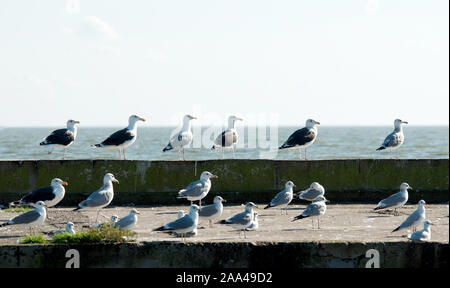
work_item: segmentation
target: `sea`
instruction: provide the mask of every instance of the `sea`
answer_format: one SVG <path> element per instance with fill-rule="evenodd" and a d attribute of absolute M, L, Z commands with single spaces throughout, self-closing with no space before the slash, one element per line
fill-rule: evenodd
<path fill-rule="evenodd" d="M 393 127 L 336 127 L 318 126 L 318 136 L 314 144 L 307 149 L 307 160 L 332 159 L 390 159 L 389 150 L 376 151 L 388 134 L 392 132 Z M 260 159 L 295 160 L 299 158 L 299 149 L 278 150 L 277 148 L 296 130 L 302 127 L 254 127 L 247 126 L 237 128 L 239 135 L 239 140 L 235 152 L 235 159 Z M 63 127 L 0 127 L 0 160 L 17 160 L 62 159 L 62 149 L 56 149 L 52 154 L 48 154 L 49 148 L 38 144 L 54 130 Z M 430 159 L 449 158 L 449 126 L 414 126 L 404 125 L 405 142 L 398 150 L 400 159 Z M 179 160 L 178 151 L 162 152 L 172 134 L 176 131 L 177 127 L 138 127 L 138 139 L 134 144 L 126 149 L 126 157 L 130 160 Z M 77 137 L 73 144 L 67 148 L 65 159 L 119 159 L 118 151 L 95 148 L 91 146 L 101 142 L 114 132 L 124 127 L 85 127 L 79 126 Z M 194 140 L 190 147 L 186 148 L 185 154 L 186 160 L 206 160 L 222 158 L 222 150 L 211 149 L 214 138 L 222 131 L 224 127 L 205 127 L 201 128 L 193 127 Z M 232 149 L 226 149 L 223 156 L 227 159 L 233 159 Z"/>

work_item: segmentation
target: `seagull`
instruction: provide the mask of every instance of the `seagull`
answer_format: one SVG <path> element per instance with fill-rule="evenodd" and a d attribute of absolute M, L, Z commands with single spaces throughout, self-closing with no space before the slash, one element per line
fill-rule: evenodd
<path fill-rule="evenodd" d="M 320 125 L 321 123 L 309 118 L 306 122 L 306 127 L 300 129 L 294 132 L 282 146 L 279 147 L 279 149 L 295 148 L 299 148 L 299 157 L 301 161 L 301 148 L 304 147 L 305 155 L 304 160 L 307 160 L 306 155 L 306 148 L 314 143 L 317 137 L 318 131 L 316 125 Z"/>
<path fill-rule="evenodd" d="M 44 141 L 39 144 L 42 146 L 50 146 L 52 149 L 47 153 L 50 154 L 53 152 L 54 148 L 64 148 L 63 161 L 65 157 L 66 148 L 71 145 L 74 141 L 77 135 L 77 126 L 75 126 L 81 122 L 73 120 L 67 120 L 67 128 L 60 129 L 53 131 L 50 135 L 46 137 Z"/>
<path fill-rule="evenodd" d="M 258 229 L 259 228 L 258 215 L 258 214 L 255 210 L 253 213 L 253 218 L 252 222 L 249 227 L 248 227 L 244 230 L 249 231 L 253 231 Z"/>
<path fill-rule="evenodd" d="M 0 224 L 0 227 L 2 227 L 10 225 L 20 225 L 29 226 L 30 228 L 30 234 L 31 232 L 31 227 L 40 225 L 44 223 L 46 219 L 47 215 L 47 213 L 45 207 L 45 203 L 42 201 L 38 201 L 35 205 L 35 209 L 24 213 L 14 217 L 7 221 L 7 222 Z"/>
<path fill-rule="evenodd" d="M 404 141 L 404 135 L 403 133 L 402 124 L 408 124 L 408 122 L 400 120 L 401 119 L 396 119 L 394 122 L 394 131 L 386 137 L 382 145 L 377 149 L 376 148 L 377 151 L 387 149 L 389 149 L 391 158 L 392 160 L 392 150 L 399 148 L 402 145 Z M 398 150 L 396 150 L 396 157 L 398 160 Z"/>
<path fill-rule="evenodd" d="M 431 240 L 431 229 L 430 225 L 434 225 L 428 220 L 427 219 L 424 223 L 424 227 L 423 230 L 420 230 L 411 234 L 409 234 L 408 233 L 407 238 L 413 241 L 427 241 Z"/>
<path fill-rule="evenodd" d="M 199 210 L 199 216 L 208 220 L 209 220 L 209 226 L 212 227 L 212 220 L 219 218 L 222 214 L 223 210 L 223 206 L 222 202 L 227 202 L 220 196 L 215 196 L 213 202 L 214 200 L 214 204 L 208 205 L 204 207 Z"/>
<path fill-rule="evenodd" d="M 115 224 L 119 219 L 120 218 L 116 215 L 112 215 L 110 218 L 110 222 L 103 222 L 98 224 L 94 224 L 87 227 L 94 228 L 100 228 L 104 225 L 106 224 L 110 224 L 113 228 Z"/>
<path fill-rule="evenodd" d="M 293 187 L 296 187 L 294 183 L 291 181 L 287 181 L 285 185 L 285 189 L 278 193 L 272 200 L 264 209 L 266 209 L 278 206 L 282 206 L 286 207 L 284 209 L 287 216 L 287 206 L 289 205 L 293 198 Z"/>
<path fill-rule="evenodd" d="M 181 234 L 184 240 L 187 233 L 192 233 L 196 232 L 196 230 L 198 223 L 198 216 L 199 218 L 198 212 L 200 208 L 196 204 L 191 204 L 189 214 L 184 215 L 184 216 L 157 228 L 152 231 L 171 231 L 177 234 Z"/>
<path fill-rule="evenodd" d="M 412 187 L 410 187 L 408 183 L 402 183 L 400 186 L 400 192 L 398 192 L 392 195 L 385 199 L 381 200 L 378 204 L 373 210 L 377 210 L 389 208 L 393 208 L 395 213 L 397 208 L 401 207 L 407 202 L 408 198 L 408 189 L 412 189 Z"/>
<path fill-rule="evenodd" d="M 130 230 L 137 224 L 138 220 L 137 214 L 140 214 L 140 212 L 133 208 L 133 209 L 130 210 L 130 214 L 122 218 L 114 224 L 114 227 L 118 227 L 122 230 Z"/>
<path fill-rule="evenodd" d="M 253 202 L 248 202 L 245 206 L 245 211 L 237 214 L 233 216 L 219 222 L 221 224 L 226 224 L 238 230 L 240 230 L 239 237 L 241 236 L 241 232 L 242 230 L 244 234 L 244 238 L 246 238 L 245 230 L 252 224 L 253 216 L 253 209 L 257 207 Z"/>
<path fill-rule="evenodd" d="M 121 148 L 123 152 L 123 159 L 126 160 L 125 148 L 129 147 L 131 145 L 136 141 L 137 137 L 137 122 L 140 121 L 145 122 L 146 120 L 136 115 L 133 115 L 129 117 L 128 123 L 129 121 L 128 127 L 120 130 L 112 134 L 105 140 L 101 144 L 96 144 L 93 146 L 100 148 L 114 149 L 118 149 L 119 155 L 119 159 L 121 159 Z"/>
<path fill-rule="evenodd" d="M 178 149 L 179 153 L 179 160 L 181 160 L 181 150 L 183 154 L 183 160 L 185 160 L 185 158 L 184 147 L 188 146 L 192 141 L 193 139 L 193 135 L 191 131 L 191 125 L 190 121 L 198 118 L 195 117 L 190 115 L 185 115 L 183 118 L 183 124 L 181 130 L 179 131 L 171 137 L 168 144 L 162 151 L 165 152 L 174 149 Z"/>
<path fill-rule="evenodd" d="M 222 150 L 222 159 L 224 159 L 224 149 L 227 148 L 231 148 L 233 152 L 233 158 L 235 158 L 234 152 L 234 148 L 237 143 L 239 135 L 238 134 L 235 128 L 235 121 L 243 121 L 243 119 L 232 115 L 233 116 L 229 116 L 228 121 L 228 128 L 219 135 L 217 137 L 214 141 L 214 143 L 211 149 L 213 150 L 219 148 Z"/>
<path fill-rule="evenodd" d="M 65 190 L 64 186 L 68 186 L 68 183 L 58 178 L 55 178 L 51 180 L 50 186 L 43 187 L 33 191 L 18 201 L 11 203 L 14 205 L 24 205 L 22 204 L 33 205 L 39 201 L 43 201 L 47 207 L 52 207 L 56 205 L 64 198 L 65 194 Z"/>
<path fill-rule="evenodd" d="M 316 198 L 320 196 L 324 196 L 325 192 L 325 190 L 323 186 L 317 182 L 313 182 L 308 189 L 307 189 L 296 194 L 296 196 L 300 199 L 301 199 L 313 202 Z"/>
<path fill-rule="evenodd" d="M 326 211 L 326 202 L 330 202 L 323 196 L 318 196 L 312 203 L 308 205 L 301 215 L 296 216 L 293 220 L 293 221 L 309 217 L 311 217 L 312 221 L 315 216 L 318 220 L 318 229 L 320 229 L 320 217 L 324 215 Z M 313 227 L 314 229 L 314 225 L 312 225 Z"/>
<path fill-rule="evenodd" d="M 420 225 L 424 221 L 426 217 L 425 213 L 425 209 L 424 205 L 426 204 L 424 200 L 420 200 L 418 203 L 418 208 L 410 215 L 407 218 L 402 224 L 392 231 L 393 232 L 400 231 L 404 229 L 411 228 L 413 228 L 413 232 L 416 232 L 416 227 Z"/>
<path fill-rule="evenodd" d="M 68 233 L 72 235 L 76 233 L 74 229 L 74 223 L 70 222 L 67 222 L 65 228 L 65 229 L 55 231 L 50 234 L 54 235 L 64 233 Z"/>
<path fill-rule="evenodd" d="M 186 188 L 179 191 L 177 197 L 178 199 L 185 198 L 192 202 L 198 200 L 201 209 L 201 200 L 207 195 L 211 188 L 211 183 L 210 178 L 218 178 L 218 176 L 211 173 L 207 171 L 203 171 L 201 175 L 200 180 L 190 183 Z"/>
<path fill-rule="evenodd" d="M 113 186 L 112 182 L 115 182 L 119 184 L 119 181 L 115 178 L 113 174 L 109 173 L 106 173 L 103 179 L 103 186 L 99 189 L 91 194 L 87 199 L 79 203 L 77 208 L 72 211 L 76 211 L 88 208 L 97 208 L 97 216 L 96 221 L 97 223 L 100 210 L 104 207 L 108 206 L 111 202 L 114 196 Z"/>

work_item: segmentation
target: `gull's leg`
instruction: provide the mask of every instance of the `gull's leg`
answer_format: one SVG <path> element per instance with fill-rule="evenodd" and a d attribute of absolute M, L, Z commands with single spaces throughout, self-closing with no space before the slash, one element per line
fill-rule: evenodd
<path fill-rule="evenodd" d="M 181 148 L 177 150 L 179 150 L 179 160 L 181 160 Z"/>
<path fill-rule="evenodd" d="M 123 148 L 123 157 L 124 155 L 123 160 L 126 160 L 125 148 Z"/>
<path fill-rule="evenodd" d="M 235 159 L 235 155 L 234 144 L 232 146 L 233 159 Z"/>
<path fill-rule="evenodd" d="M 224 148 L 223 147 L 221 148 L 222 152 L 222 161 L 224 158 Z"/>
<path fill-rule="evenodd" d="M 98 223 L 98 219 L 100 211 L 100 209 L 98 210 L 97 211 L 96 223 Z"/>
<path fill-rule="evenodd" d="M 199 207 L 201 210 L 201 198 L 199 201 Z"/>
<path fill-rule="evenodd" d="M 305 156 L 304 160 L 307 160 L 307 149 L 305 146 Z"/>
<path fill-rule="evenodd" d="M 64 147 L 63 156 L 62 160 L 65 160 L 66 148 L 67 147 Z"/>
<path fill-rule="evenodd" d="M 184 148 L 182 148 L 183 156 L 183 161 L 185 161 L 185 152 Z"/>
<path fill-rule="evenodd" d="M 246 230 L 245 229 L 243 230 L 244 234 L 244 239 L 246 239 Z"/>
<path fill-rule="evenodd" d="M 399 157 L 399 153 L 397 148 L 396 153 L 396 158 L 398 161 Z"/>
<path fill-rule="evenodd" d="M 390 159 L 392 159 L 392 149 L 389 149 L 390 153 Z"/>
<path fill-rule="evenodd" d="M 311 218 L 312 224 L 312 229 L 314 229 L 314 223 L 313 218 Z"/>
<path fill-rule="evenodd" d="M 54 149 L 54 147 L 52 147 L 50 151 L 49 150 L 48 154 L 52 154 Z"/>
<path fill-rule="evenodd" d="M 209 227 L 212 228 L 213 227 L 212 224 L 212 220 L 209 220 Z"/>
<path fill-rule="evenodd" d="M 318 218 L 318 229 L 320 229 L 320 218 Z"/>
<path fill-rule="evenodd" d="M 119 159 L 121 159 L 122 158 L 121 153 L 120 147 L 118 150 L 119 155 Z"/>
<path fill-rule="evenodd" d="M 301 155 L 301 148 L 299 148 L 299 160 L 302 160 Z"/>

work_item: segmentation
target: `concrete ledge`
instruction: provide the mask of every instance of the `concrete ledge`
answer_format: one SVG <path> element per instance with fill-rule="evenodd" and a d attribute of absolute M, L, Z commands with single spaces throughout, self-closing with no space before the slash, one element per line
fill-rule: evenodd
<path fill-rule="evenodd" d="M 59 177 L 69 182 L 65 199 L 60 204 L 66 206 L 75 205 L 93 191 L 101 187 L 103 175 L 107 172 L 113 172 L 121 184 L 115 186 L 115 197 L 112 204 L 124 204 L 133 203 L 137 205 L 176 204 L 181 202 L 175 199 L 176 192 L 192 181 L 197 179 L 202 171 L 207 170 L 219 175 L 219 179 L 213 181 L 211 195 L 220 194 L 230 202 L 241 203 L 251 199 L 260 202 L 268 202 L 284 185 L 285 181 L 290 180 L 295 181 L 299 190 L 309 186 L 311 182 L 318 181 L 326 187 L 327 198 L 333 201 L 345 199 L 349 202 L 374 202 L 398 190 L 400 182 L 407 182 L 415 189 L 410 195 L 410 201 L 415 202 L 423 198 L 429 203 L 445 202 L 449 201 L 449 159 L 392 160 L 380 159 L 355 159 L 350 160 L 283 161 L 273 160 L 221 160 L 199 161 L 122 161 L 118 160 L 16 161 L 0 161 L 0 200 L 2 204 L 15 200 L 38 187 L 48 185 L 52 178 Z"/>
<path fill-rule="evenodd" d="M 119 267 L 150 268 L 163 267 L 186 268 L 250 268 L 269 269 L 275 267 L 303 268 L 314 267 L 355 267 L 364 268 L 368 260 L 366 253 L 370 248 L 379 251 L 381 268 L 392 268 L 396 267 L 409 268 L 431 267 L 448 268 L 448 259 L 449 245 L 435 242 L 425 243 L 398 242 L 382 243 L 322 242 L 276 243 L 266 242 L 250 243 L 246 242 L 224 243 L 191 243 L 187 244 L 168 242 L 148 242 L 136 244 L 74 245 L 28 245 L 0 246 L 0 268 L 30 268 L 35 267 L 64 268 L 68 260 L 65 256 L 67 249 L 77 249 L 80 254 L 80 268 L 101 267 Z"/>

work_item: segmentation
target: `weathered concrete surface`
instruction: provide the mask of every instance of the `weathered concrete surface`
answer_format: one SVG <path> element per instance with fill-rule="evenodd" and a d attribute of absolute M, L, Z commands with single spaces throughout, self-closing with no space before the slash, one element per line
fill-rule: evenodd
<path fill-rule="evenodd" d="M 324 185 L 327 190 L 327 198 L 333 201 L 360 202 L 375 202 L 398 190 L 400 182 L 408 182 L 414 189 L 410 196 L 410 200 L 415 202 L 423 198 L 429 203 L 447 202 L 449 198 L 448 190 L 449 184 L 449 159 L 395 160 L 377 159 L 348 160 L 281 161 L 269 160 L 222 160 L 200 161 L 131 161 L 109 160 L 80 160 L 60 161 L 56 160 L 26 161 L 0 161 L 0 204 L 5 204 L 18 198 L 38 187 L 48 185 L 52 178 L 58 177 L 69 182 L 65 199 L 60 204 L 66 206 L 75 205 L 102 184 L 102 177 L 107 172 L 113 172 L 121 184 L 115 186 L 115 197 L 112 204 L 126 204 L 133 203 L 139 205 L 170 204 L 183 203 L 176 199 L 176 192 L 191 182 L 198 179 L 201 172 L 207 170 L 219 175 L 220 179 L 214 179 L 210 195 L 220 194 L 233 203 L 241 203 L 253 198 L 257 202 L 268 202 L 273 194 L 283 188 L 286 181 L 291 180 L 295 182 L 299 190 L 308 187 L 312 181 L 317 181 Z"/>
<path fill-rule="evenodd" d="M 279 209 L 258 209 L 260 228 L 256 231 L 247 232 L 247 239 L 239 239 L 238 232 L 227 226 L 216 224 L 209 229 L 208 222 L 201 220 L 199 224 L 198 235 L 187 239 L 187 244 L 181 243 L 181 239 L 166 233 L 151 230 L 175 219 L 178 210 L 186 210 L 188 206 L 136 207 L 141 213 L 138 224 L 134 230 L 138 233 L 135 244 L 97 245 L 74 246 L 70 245 L 15 245 L 22 236 L 28 234 L 28 228 L 17 226 L 0 228 L 0 267 L 64 267 L 67 260 L 64 253 L 69 249 L 74 248 L 79 250 L 81 255 L 81 267 L 234 267 L 267 268 L 279 266 L 288 267 L 364 267 L 367 262 L 366 251 L 370 249 L 377 249 L 380 254 L 380 267 L 448 267 L 449 223 L 448 205 L 427 205 L 427 218 L 433 222 L 432 231 L 432 243 L 412 243 L 404 237 L 409 231 L 391 232 L 415 209 L 415 205 L 407 205 L 399 210 L 401 216 L 372 212 L 373 205 L 359 205 L 355 204 L 329 205 L 326 213 L 321 220 L 321 229 L 311 229 L 311 220 L 307 219 L 292 222 L 293 217 L 301 212 L 306 206 L 297 204 L 289 207 L 288 211 L 289 215 L 281 215 Z M 52 219 L 38 229 L 39 232 L 61 229 L 66 221 L 75 222 L 77 231 L 89 221 L 87 216 L 94 220 L 95 212 L 90 211 L 78 213 L 70 212 L 71 208 L 49 208 L 49 215 Z M 112 207 L 103 209 L 101 213 L 107 217 L 115 213 L 121 217 L 128 214 L 130 207 Z M 243 210 L 241 205 L 226 206 L 221 218 L 224 219 Z M 0 212 L 0 220 L 8 219 L 17 214 Z"/>

